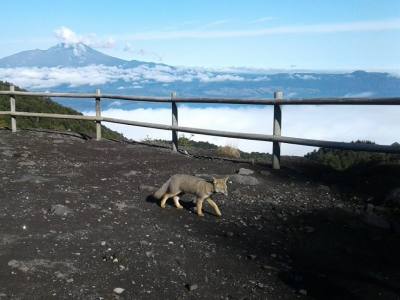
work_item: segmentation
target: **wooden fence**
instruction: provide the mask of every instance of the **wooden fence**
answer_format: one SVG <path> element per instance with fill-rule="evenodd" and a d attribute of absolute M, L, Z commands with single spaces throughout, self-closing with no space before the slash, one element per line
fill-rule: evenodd
<path fill-rule="evenodd" d="M 282 105 L 400 105 L 400 97 L 386 98 L 329 98 L 307 99 L 283 99 L 283 92 L 279 91 L 274 93 L 274 99 L 242 99 L 220 98 L 180 98 L 174 93 L 167 97 L 126 96 L 122 95 L 101 94 L 99 89 L 94 93 L 57 93 L 27 92 L 15 91 L 14 86 L 10 86 L 10 91 L 0 91 L 0 95 L 10 95 L 10 111 L 0 111 L 0 115 L 7 115 L 11 116 L 11 120 L 12 132 L 16 132 L 17 128 L 16 117 L 32 117 L 66 119 L 83 120 L 96 122 L 96 136 L 97 140 L 101 140 L 101 121 L 172 131 L 172 147 L 173 151 L 178 151 L 178 132 L 182 132 L 223 137 L 265 141 L 272 142 L 273 146 L 272 165 L 274 169 L 280 169 L 280 144 L 285 143 L 309 146 L 341 149 L 348 150 L 393 153 L 400 153 L 400 147 L 384 145 L 357 143 L 349 143 L 333 141 L 327 141 L 281 136 Z M 178 103 L 204 103 L 250 105 L 274 105 L 273 130 L 273 135 L 264 134 L 244 133 L 196 128 L 179 126 L 178 123 Z M 163 103 L 170 103 L 172 110 L 172 120 L 171 125 L 167 125 L 110 118 L 101 116 L 101 99 L 118 99 L 132 101 Z M 15 101 L 17 96 L 34 96 L 53 97 L 76 98 L 95 99 L 96 116 L 91 116 L 56 114 L 29 112 L 22 112 L 16 111 Z"/>

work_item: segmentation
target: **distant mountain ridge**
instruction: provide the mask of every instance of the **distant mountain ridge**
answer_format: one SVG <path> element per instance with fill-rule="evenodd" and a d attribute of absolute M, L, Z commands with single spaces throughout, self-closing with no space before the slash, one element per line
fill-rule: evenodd
<path fill-rule="evenodd" d="M 23 51 L 0 59 L 0 67 L 4 68 L 27 67 L 80 67 L 92 65 L 116 66 L 121 67 L 135 67 L 142 64 L 153 64 L 134 60 L 130 61 L 125 60 L 107 55 L 96 50 L 82 43 L 71 44 L 61 43 L 46 50 L 41 50 L 39 49 Z"/>

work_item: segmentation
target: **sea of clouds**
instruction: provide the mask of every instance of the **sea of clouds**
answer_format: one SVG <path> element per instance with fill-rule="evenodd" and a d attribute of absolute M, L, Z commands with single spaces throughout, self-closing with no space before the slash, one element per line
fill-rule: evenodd
<path fill-rule="evenodd" d="M 170 83 L 178 81 L 185 82 L 199 81 L 203 83 L 229 81 L 245 81 L 244 77 L 234 74 L 224 74 L 208 71 L 204 69 L 186 68 L 177 68 L 161 65 L 150 65 L 144 64 L 133 68 L 122 68 L 115 66 L 93 65 L 81 67 L 34 67 L 0 68 L 0 79 L 8 81 L 27 89 L 45 89 L 66 85 L 70 87 L 75 87 L 87 85 L 92 86 L 96 86 L 119 81 L 131 87 L 143 83 L 153 82 Z M 265 75 L 246 80 L 260 81 L 268 79 Z"/>
<path fill-rule="evenodd" d="M 287 106 L 282 108 L 282 135 L 286 136 L 338 141 L 370 140 L 380 144 L 391 144 L 396 141 L 400 143 L 400 124 L 399 119 L 400 107 L 333 106 Z M 185 106 L 180 106 L 178 110 L 179 114 L 179 125 L 191 127 L 263 134 L 272 134 L 272 121 L 273 113 L 272 108 L 241 107 L 237 108 L 229 107 L 213 107 L 197 108 Z M 131 120 L 164 124 L 171 124 L 171 110 L 166 108 L 155 109 L 151 108 L 144 108 L 129 110 L 114 108 L 102 112 L 102 116 Z M 237 147 L 244 151 L 272 152 L 272 143 L 268 142 L 244 140 L 200 135 L 183 134 L 196 141 L 207 141 L 219 145 L 229 145 Z M 104 123 L 107 127 L 122 133 L 127 137 L 135 140 L 154 139 L 171 139 L 171 132 L 111 123 Z M 303 155 L 313 150 L 313 147 L 286 144 L 282 144 L 282 155 Z M 94 111 L 86 111 L 86 115 L 95 115 Z"/>
<path fill-rule="evenodd" d="M 268 81 L 268 74 L 261 73 L 256 76 L 246 77 L 247 71 L 232 73 L 224 73 L 220 71 L 197 68 L 176 68 L 163 65 L 141 65 L 135 68 L 123 68 L 95 65 L 77 68 L 0 68 L 0 79 L 9 81 L 29 90 L 57 89 L 58 86 L 64 85 L 72 87 L 85 86 L 96 86 L 117 82 L 124 85 L 119 88 L 124 90 L 124 86 L 140 87 L 148 82 L 156 82 L 163 84 L 179 81 L 186 82 L 197 80 L 205 83 L 227 81 L 252 81 L 263 80 Z M 286 136 L 338 141 L 369 140 L 382 144 L 390 144 L 400 141 L 399 133 L 400 129 L 399 115 L 400 107 L 364 106 L 283 106 L 283 114 L 282 135 Z M 272 109 L 257 107 L 239 107 L 227 106 L 198 108 L 187 106 L 179 106 L 179 125 L 183 126 L 252 133 L 272 134 Z M 158 109 L 154 108 L 133 109 L 126 107 L 123 101 L 116 101 L 107 110 L 103 111 L 103 115 L 123 119 L 165 124 L 171 124 L 171 110 L 162 108 Z M 246 151 L 271 152 L 272 143 L 264 142 L 185 134 L 196 141 L 207 141 L 220 145 L 231 145 Z M 138 140 L 149 138 L 158 139 L 170 139 L 172 133 L 165 131 L 114 124 L 106 124 L 110 128 L 123 133 L 126 137 Z M 282 144 L 282 154 L 303 155 L 314 148 L 308 147 Z M 318 80 L 318 77 L 298 74 L 291 74 L 287 76 L 302 76 L 302 80 Z M 372 91 L 366 91 L 356 96 L 372 96 Z M 94 111 L 86 111 L 85 114 L 93 115 Z M 349 97 L 354 95 L 343 95 Z"/>

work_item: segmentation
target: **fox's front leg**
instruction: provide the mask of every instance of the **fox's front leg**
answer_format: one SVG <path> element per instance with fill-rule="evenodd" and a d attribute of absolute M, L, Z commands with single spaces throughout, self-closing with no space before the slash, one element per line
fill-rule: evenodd
<path fill-rule="evenodd" d="M 222 215 L 217 205 L 211 198 L 207 198 L 207 202 L 211 205 L 209 206 L 212 206 L 215 211 L 215 212 L 219 217 L 222 216 Z"/>
<path fill-rule="evenodd" d="M 205 215 L 203 213 L 202 210 L 203 201 L 207 198 L 205 197 L 201 198 L 199 198 L 197 199 L 196 208 L 198 216 L 202 216 L 201 217 Z"/>

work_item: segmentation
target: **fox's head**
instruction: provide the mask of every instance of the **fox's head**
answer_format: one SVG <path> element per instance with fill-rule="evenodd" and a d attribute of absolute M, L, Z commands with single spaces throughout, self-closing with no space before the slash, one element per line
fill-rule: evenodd
<path fill-rule="evenodd" d="M 221 178 L 223 179 L 218 179 L 213 177 L 213 182 L 214 188 L 216 193 L 221 193 L 227 196 L 228 194 L 227 185 L 227 181 L 229 177 Z"/>

